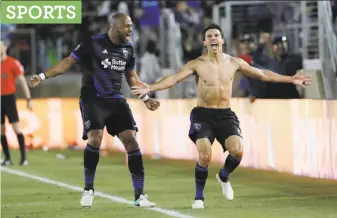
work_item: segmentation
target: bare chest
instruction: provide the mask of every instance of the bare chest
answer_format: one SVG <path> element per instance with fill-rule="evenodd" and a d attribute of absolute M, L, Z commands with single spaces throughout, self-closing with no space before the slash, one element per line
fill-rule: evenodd
<path fill-rule="evenodd" d="M 222 63 L 216 64 L 210 63 L 206 63 L 198 66 L 196 70 L 199 76 L 199 82 L 201 82 L 205 84 L 210 86 L 218 84 L 227 84 L 232 83 L 236 69 L 237 71 L 236 66 L 233 65 L 229 63 Z"/>

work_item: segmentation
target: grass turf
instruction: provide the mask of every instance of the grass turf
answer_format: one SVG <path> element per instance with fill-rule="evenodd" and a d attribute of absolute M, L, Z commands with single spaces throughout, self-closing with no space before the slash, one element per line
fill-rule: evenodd
<path fill-rule="evenodd" d="M 315 179 L 303 177 L 298 177 L 288 174 L 249 169 L 240 168 L 231 176 L 231 181 L 235 194 L 235 201 L 228 201 L 223 198 L 220 186 L 215 179 L 215 175 L 218 171 L 220 166 L 210 166 L 205 191 L 205 210 L 192 210 L 191 206 L 194 196 L 194 162 L 165 160 L 153 160 L 146 157 L 144 161 L 146 177 L 145 187 L 150 200 L 156 202 L 158 207 L 178 212 L 195 217 L 215 218 L 219 217 L 252 218 L 316 218 L 330 218 L 337 217 L 337 181 Z M 80 218 L 125 217 L 150 218 L 171 217 L 155 211 L 136 208 L 126 204 L 113 202 L 107 199 L 96 197 L 93 208 L 89 209 L 82 209 L 79 204 L 81 193 L 38 181 L 2 172 L 1 180 L 2 190 L 1 216 L 7 218 L 35 217 L 61 218 L 72 217 Z M 82 151 L 67 151 L 61 152 L 68 157 L 64 159 L 55 158 L 58 151 L 43 151 L 36 150 L 28 152 L 29 166 L 25 167 L 18 166 L 18 161 L 11 168 L 35 175 L 77 186 L 83 186 L 83 164 Z M 125 165 L 124 154 L 113 154 L 107 157 L 102 156 L 96 173 L 95 189 L 108 194 L 122 197 L 133 201 L 132 183 L 128 170 Z M 14 161 L 19 159 L 19 153 L 15 150 L 12 154 Z"/>

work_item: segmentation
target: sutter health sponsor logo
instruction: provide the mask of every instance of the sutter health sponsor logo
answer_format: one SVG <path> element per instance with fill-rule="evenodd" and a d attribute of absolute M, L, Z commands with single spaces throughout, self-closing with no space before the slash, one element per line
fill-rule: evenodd
<path fill-rule="evenodd" d="M 82 2 L 78 0 L 72 1 L 12 1 L 6 0 L 1 2 L 1 17 L 2 23 L 15 24 L 25 23 L 26 24 L 61 24 L 59 23 L 65 24 L 67 23 L 72 24 L 77 23 L 81 23 L 82 17 Z"/>

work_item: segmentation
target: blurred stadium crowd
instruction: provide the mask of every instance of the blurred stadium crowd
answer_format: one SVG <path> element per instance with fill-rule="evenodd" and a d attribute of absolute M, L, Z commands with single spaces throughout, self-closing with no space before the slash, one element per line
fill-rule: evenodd
<path fill-rule="evenodd" d="M 137 66 L 140 77 L 144 82 L 152 83 L 163 76 L 163 69 L 179 69 L 184 63 L 201 55 L 203 51 L 201 32 L 204 26 L 213 22 L 213 6 L 224 2 L 224 0 L 188 0 L 184 1 L 164 0 L 101 1 L 83 0 L 83 22 L 79 25 L 2 25 L 2 37 L 10 43 L 9 54 L 18 57 L 26 68 L 26 75 L 41 72 L 61 58 L 69 54 L 81 39 L 81 36 L 102 33 L 108 30 L 108 20 L 112 13 L 121 12 L 129 14 L 134 23 L 133 41 L 137 51 Z M 240 19 L 232 18 L 232 35 L 234 51 L 225 51 L 230 54 L 243 59 L 250 64 L 260 68 L 266 68 L 282 74 L 293 75 L 302 68 L 303 59 L 293 42 L 298 40 L 291 35 L 284 35 L 282 31 L 283 25 L 301 23 L 301 9 L 299 1 L 290 1 L 286 3 L 272 3 L 257 5 L 244 5 L 240 7 Z M 301 93 L 292 84 L 269 84 L 249 78 L 242 77 L 239 81 L 240 97 L 254 96 L 260 98 L 301 98 Z M 337 30 L 336 18 L 337 14 L 337 0 L 331 0 L 332 17 L 335 30 Z M 174 49 L 169 55 L 163 56 L 162 52 L 167 52 L 166 46 L 173 46 L 166 37 L 175 37 Z M 313 1 L 311 10 L 311 14 L 317 13 L 317 2 Z M 32 41 L 36 46 L 36 57 L 32 61 Z M 194 97 L 193 87 L 183 98 Z M 26 34 L 25 29 L 34 30 L 35 36 L 32 40 L 32 34 Z M 162 30 L 171 32 L 164 36 Z M 80 69 L 73 69 L 74 72 L 80 72 Z M 174 25 L 169 25 L 168 22 L 174 22 Z M 176 24 L 179 31 L 173 28 Z M 23 33 L 30 37 L 22 37 Z"/>

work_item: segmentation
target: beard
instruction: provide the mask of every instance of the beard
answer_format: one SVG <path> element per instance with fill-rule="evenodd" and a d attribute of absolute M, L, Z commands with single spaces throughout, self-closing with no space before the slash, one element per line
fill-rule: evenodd
<path fill-rule="evenodd" d="M 118 37 L 120 41 L 121 42 L 126 43 L 127 40 L 126 39 L 125 33 L 124 35 L 122 32 L 118 31 L 117 34 L 118 32 Z"/>

